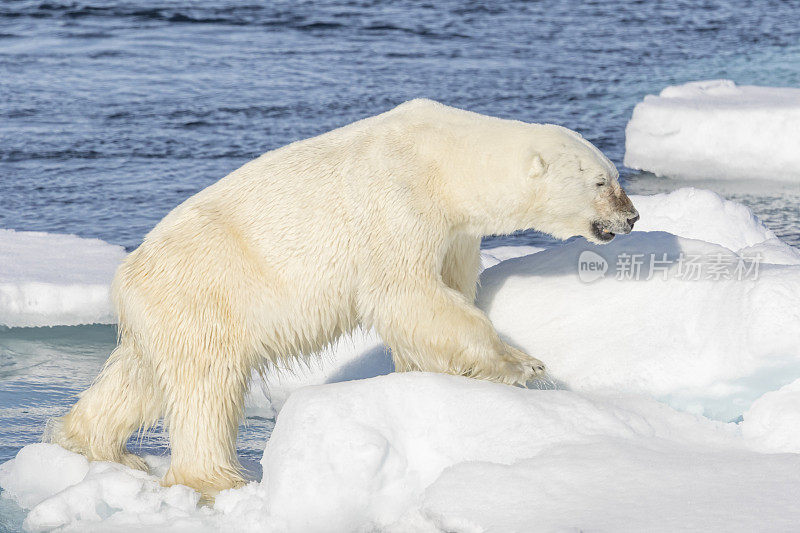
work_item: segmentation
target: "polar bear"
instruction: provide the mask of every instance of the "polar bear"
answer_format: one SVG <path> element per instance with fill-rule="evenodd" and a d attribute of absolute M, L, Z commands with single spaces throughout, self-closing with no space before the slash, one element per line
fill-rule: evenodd
<path fill-rule="evenodd" d="M 630 230 L 639 215 L 619 185 L 617 169 L 597 148 L 565 128 L 488 117 L 425 100 L 413 100 L 380 115 L 265 153 L 184 202 L 169 213 L 119 267 L 111 289 L 119 320 L 119 341 L 99 376 L 53 431 L 50 439 L 93 460 L 114 461 L 144 469 L 143 461 L 125 449 L 127 437 L 164 416 L 170 435 L 171 465 L 162 483 L 187 485 L 209 495 L 244 482 L 236 453 L 237 432 L 250 373 L 298 357 L 307 357 L 358 325 L 374 327 L 391 350 L 396 369 L 443 372 L 520 385 L 544 372 L 540 361 L 503 342 L 484 313 L 474 306 L 481 236 L 534 228 L 562 239 L 579 234 L 598 244 Z"/>

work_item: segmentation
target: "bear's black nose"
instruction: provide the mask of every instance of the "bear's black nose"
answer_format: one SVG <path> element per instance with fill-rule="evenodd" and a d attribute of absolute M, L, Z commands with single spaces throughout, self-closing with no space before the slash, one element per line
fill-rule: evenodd
<path fill-rule="evenodd" d="M 627 222 L 631 229 L 632 229 L 636 221 L 638 221 L 640 217 L 638 213 L 633 217 L 628 219 L 627 218 Z"/>

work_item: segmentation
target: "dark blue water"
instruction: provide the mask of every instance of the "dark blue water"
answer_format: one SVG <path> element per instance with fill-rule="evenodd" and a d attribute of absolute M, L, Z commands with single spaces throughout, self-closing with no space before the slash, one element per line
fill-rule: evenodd
<path fill-rule="evenodd" d="M 160 218 L 184 199 L 263 152 L 385 110 L 413 97 L 426 97 L 479 112 L 533 122 L 553 122 L 580 131 L 613 159 L 634 193 L 670 190 L 686 184 L 623 170 L 624 129 L 633 107 L 646 94 L 659 92 L 664 86 L 699 79 L 727 77 L 741 83 L 800 87 L 800 3 L 773 1 L 574 2 L 409 2 L 266 2 L 221 0 L 81 1 L 1 0 L 0 5 L 0 228 L 68 233 L 100 238 L 133 249 Z M 89 384 L 115 343 L 113 327 L 0 330 L 0 462 L 12 457 L 22 445 L 38 440 L 45 419 L 63 412 L 75 393 Z M 800 245 L 800 186 L 755 181 L 751 183 L 693 183 L 745 203 L 785 240 Z M 239 443 L 244 460 L 257 461 L 272 422 L 252 417 Z M 0 501 L 0 531 L 19 528 L 22 512 Z M 156 432 L 139 444 L 139 451 L 165 451 L 163 437 Z"/>
<path fill-rule="evenodd" d="M 0 227 L 73 233 L 135 248 L 149 228 L 180 201 L 265 151 L 387 109 L 407 99 L 422 96 L 481 112 L 528 121 L 558 123 L 580 131 L 621 165 L 624 148 L 624 128 L 635 102 L 671 83 L 726 76 L 742 83 L 800 86 L 800 3 L 772 1 L 583 2 L 571 1 L 527 2 L 263 2 L 194 0 L 172 1 L 58 1 L 2 0 L 0 16 Z M 800 237 L 778 217 L 766 217 L 777 231 Z"/>

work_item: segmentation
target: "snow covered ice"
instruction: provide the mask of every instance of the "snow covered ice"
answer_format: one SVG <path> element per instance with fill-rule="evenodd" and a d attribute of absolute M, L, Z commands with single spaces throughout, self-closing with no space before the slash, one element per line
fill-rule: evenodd
<path fill-rule="evenodd" d="M 714 467 L 730 461 L 742 461 L 745 472 L 790 470 L 797 472 L 800 456 L 767 456 L 748 451 L 734 424 L 723 424 L 677 412 L 644 397 L 588 395 L 573 392 L 524 390 L 455 377 L 426 374 L 396 374 L 369 380 L 302 389 L 289 399 L 268 445 L 263 460 L 269 514 L 281 518 L 290 531 L 353 531 L 368 525 L 399 531 L 418 529 L 458 531 L 527 531 L 569 527 L 614 530 L 670 530 L 689 513 L 709 526 L 725 526 L 744 531 L 773 513 L 788 524 L 799 512 L 784 513 L 788 500 L 779 492 L 795 482 L 786 472 L 778 476 L 783 485 L 734 487 L 727 495 L 740 502 L 778 498 L 750 516 L 703 517 L 683 492 L 690 484 L 695 495 L 743 473 Z M 649 504 L 634 511 L 630 509 L 643 496 Z M 619 508 L 612 514 L 603 504 Z M 576 486 L 583 494 L 571 494 Z"/>
<path fill-rule="evenodd" d="M 754 452 L 736 424 L 727 424 L 676 411 L 645 396 L 528 390 L 451 376 L 413 373 L 303 388 L 287 400 L 263 457 L 264 481 L 219 494 L 213 508 L 195 508 L 196 494 L 184 487 L 160 488 L 156 478 L 109 463 L 90 463 L 53 445 L 38 444 L 25 447 L 17 458 L 0 467 L 0 481 L 9 496 L 34 506 L 24 525 L 35 532 L 60 527 L 85 531 L 177 530 L 210 531 L 217 530 L 314 532 L 371 530 L 402 531 L 555 531 L 589 529 L 603 531 L 672 531 L 683 529 L 752 532 L 767 523 L 776 530 L 790 530 L 800 517 L 795 498 L 800 455 Z"/>
<path fill-rule="evenodd" d="M 778 180 L 800 181 L 800 151 L 797 144 L 800 139 L 800 89 L 771 87 L 738 86 L 731 80 L 708 80 L 667 87 L 658 96 L 648 95 L 634 109 L 632 117 L 627 126 L 624 164 L 631 168 L 650 171 L 658 175 L 682 178 L 746 179 L 756 178 Z"/>
<path fill-rule="evenodd" d="M 0 325 L 11 326 L 41 326 L 101 323 L 114 323 L 115 319 L 109 298 L 109 286 L 117 266 L 125 255 L 124 248 L 95 239 L 86 239 L 75 236 L 0 229 Z"/>
<path fill-rule="evenodd" d="M 32 531 L 230 530 L 292 532 L 378 530 L 391 531 L 673 531 L 681 529 L 727 531 L 792 530 L 800 519 L 795 496 L 800 472 L 800 254 L 769 231 L 746 207 L 704 190 L 686 188 L 667 194 L 631 197 L 642 217 L 633 233 L 601 247 L 576 239 L 559 246 L 487 248 L 478 301 L 505 339 L 547 362 L 551 381 L 529 390 L 439 374 L 392 374 L 392 361 L 375 332 L 358 330 L 327 349 L 318 363 L 294 366 L 253 380 L 247 409 L 280 414 L 262 460 L 263 480 L 219 495 L 213 507 L 196 507 L 198 495 L 186 487 L 163 488 L 157 481 L 169 458 L 147 457 L 153 476 L 108 463 L 93 463 L 51 444 L 31 444 L 0 468 L 2 493 L 29 511 L 24 526 Z M 581 280 L 578 260 L 587 250 L 606 262 L 606 271 L 595 280 Z M 107 254 L 107 272 L 80 280 L 86 286 L 106 286 L 122 252 L 96 245 Z M 741 278 L 708 275 L 714 265 L 752 265 L 758 257 L 757 269 Z M 696 257 L 701 279 L 681 276 L 681 257 Z M 640 275 L 622 268 L 620 258 L 642 257 Z M 96 305 L 85 298 L 74 315 L 89 317 Z M 666 259 L 658 273 L 650 270 L 650 258 L 662 260 Z M 26 279 L 20 271 L 14 281 L 22 286 Z"/>

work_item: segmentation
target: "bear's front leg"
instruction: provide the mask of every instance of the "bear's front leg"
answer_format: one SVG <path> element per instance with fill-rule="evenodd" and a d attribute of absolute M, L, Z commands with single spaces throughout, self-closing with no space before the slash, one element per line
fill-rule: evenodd
<path fill-rule="evenodd" d="M 401 282 L 389 285 L 390 289 L 369 295 L 372 305 L 368 317 L 392 350 L 395 366 L 398 371 L 428 371 L 449 373 L 511 384 L 523 384 L 542 375 L 545 369 L 542 362 L 508 345 L 501 340 L 488 318 L 459 292 L 448 287 L 438 278 L 408 279 L 407 275 Z"/>

